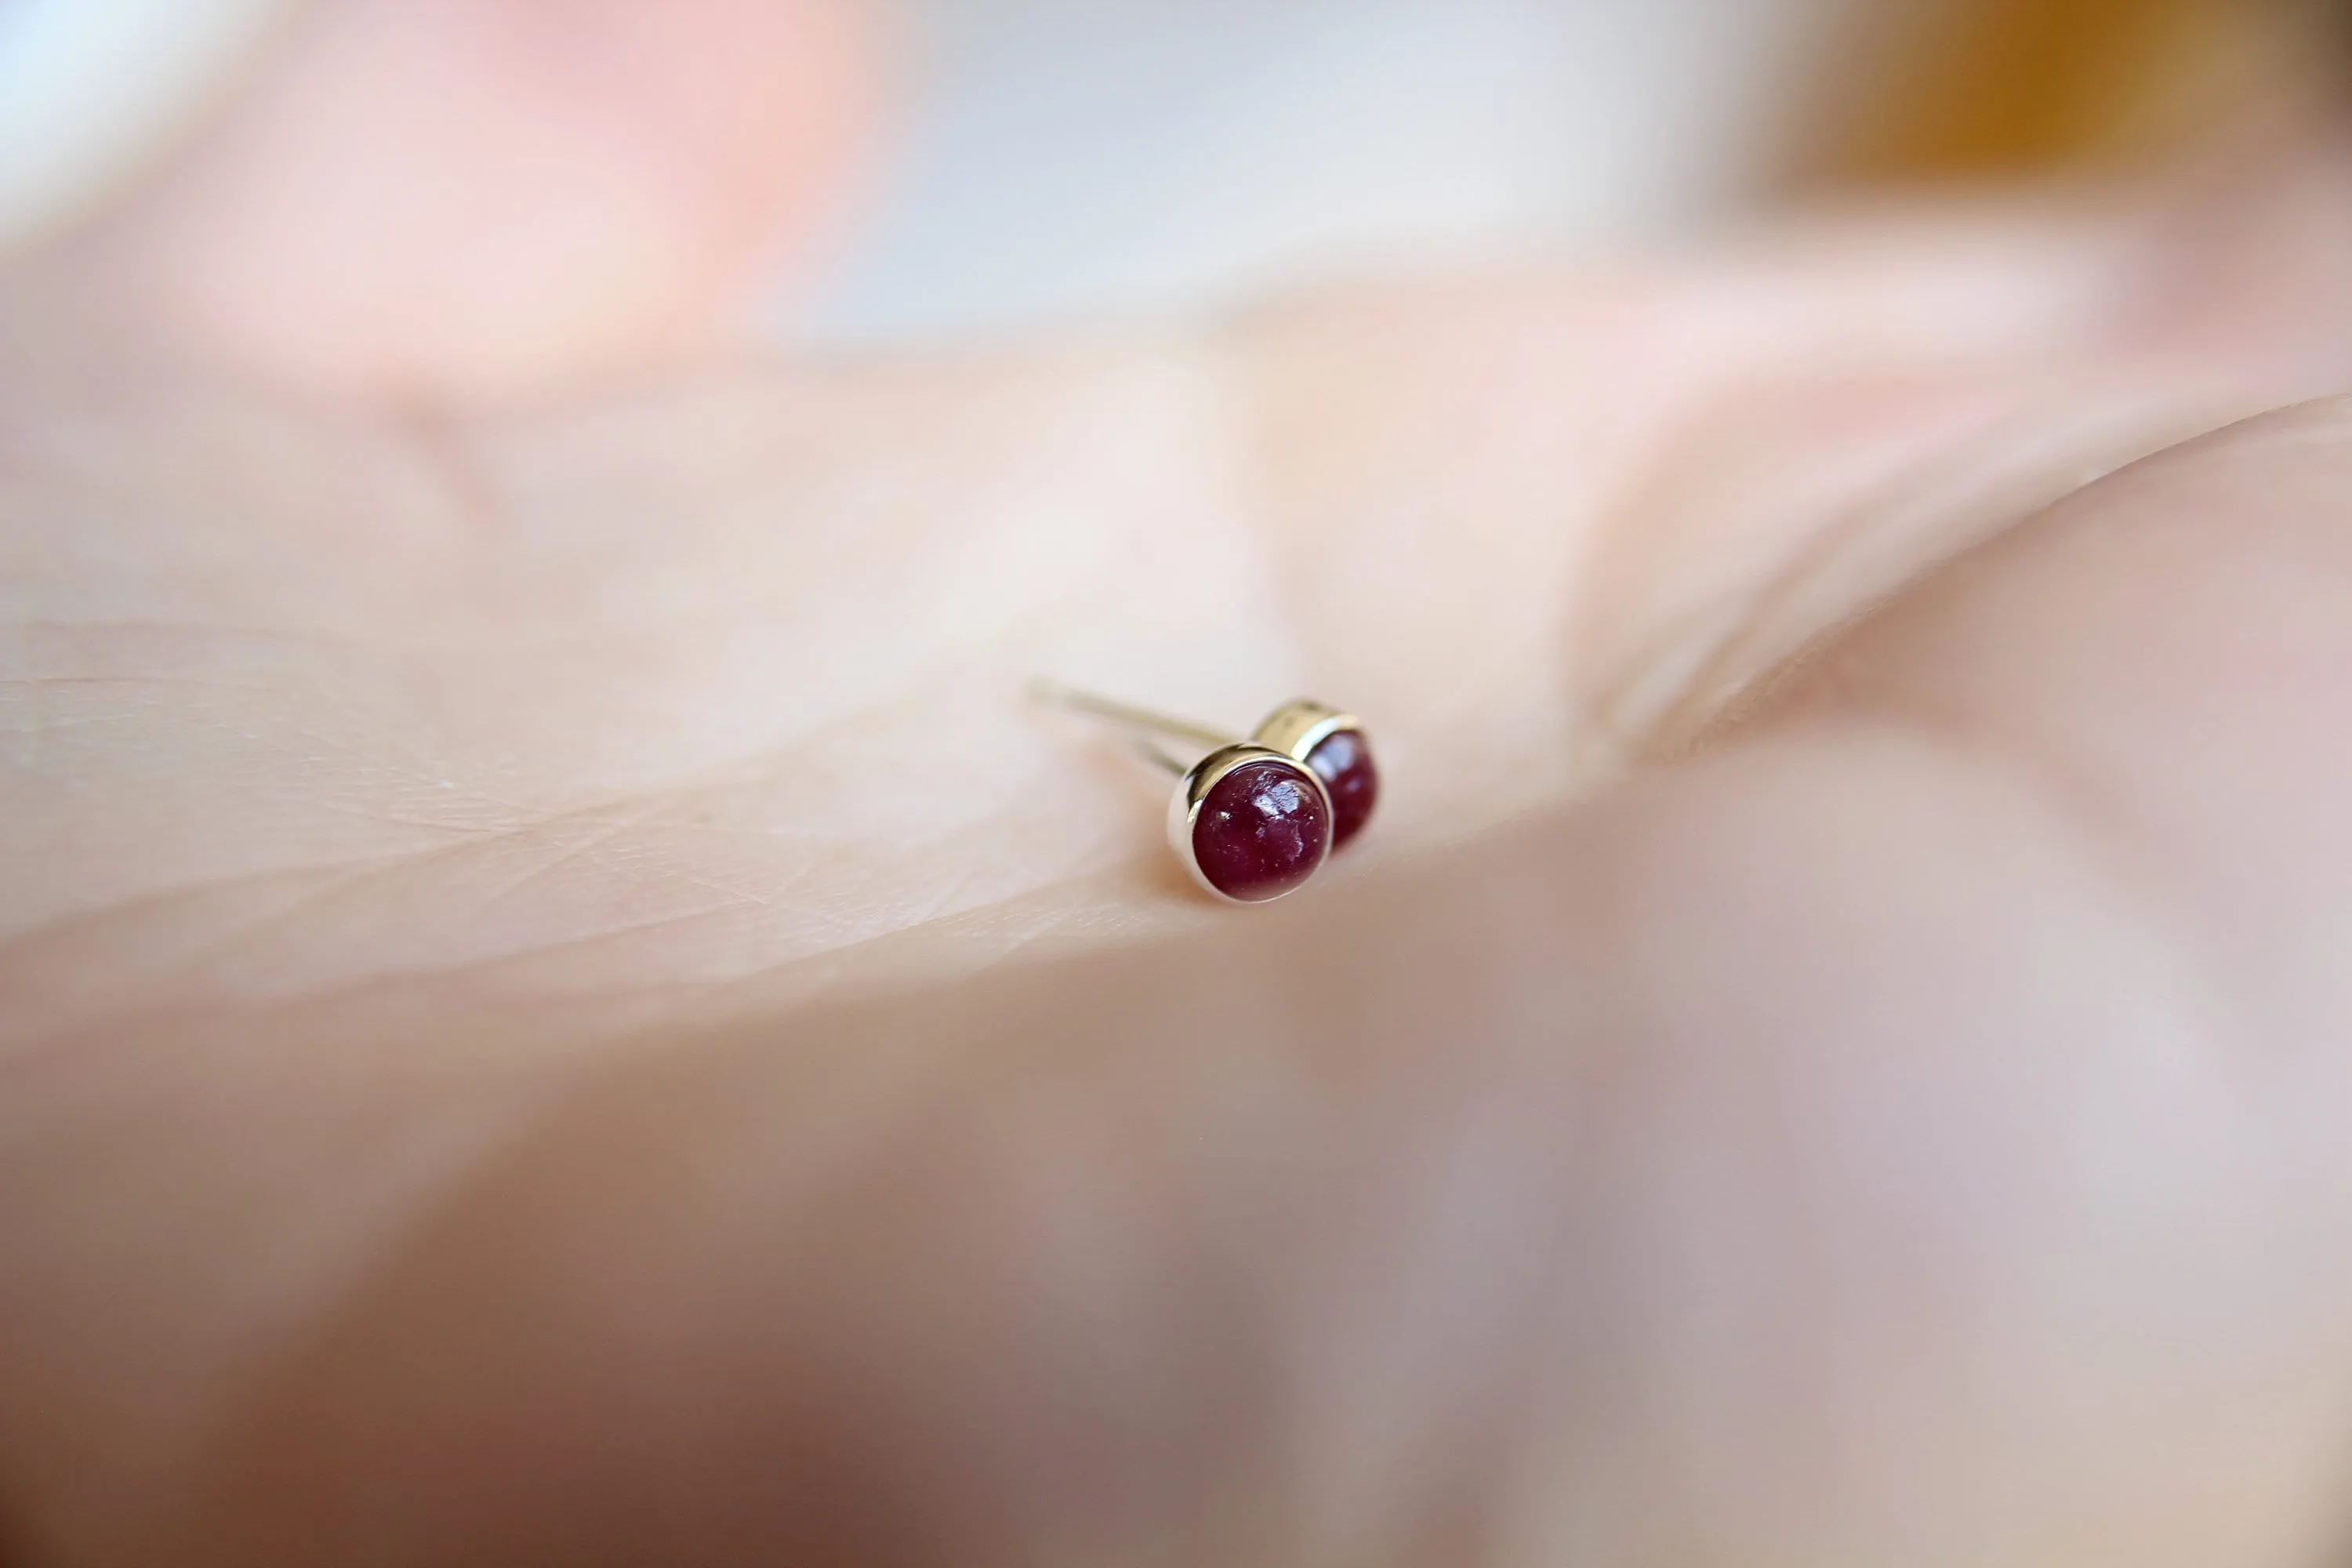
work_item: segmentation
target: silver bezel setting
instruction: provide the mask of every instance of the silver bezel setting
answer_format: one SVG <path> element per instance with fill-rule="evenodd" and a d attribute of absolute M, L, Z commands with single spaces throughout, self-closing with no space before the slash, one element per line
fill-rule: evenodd
<path fill-rule="evenodd" d="M 1336 814 L 1326 784 L 1302 759 L 1275 747 L 1250 742 L 1225 746 L 1208 754 L 1185 773 L 1172 797 L 1168 816 L 1169 839 L 1175 855 L 1202 889 L 1223 902 L 1252 908 L 1276 901 L 1297 891 L 1322 869 L 1330 858 Z M 1205 875 L 1197 858 L 1194 836 L 1200 816 L 1212 791 L 1230 774 L 1242 767 L 1269 763 L 1281 763 L 1307 781 L 1323 805 L 1326 828 L 1322 850 L 1314 866 L 1290 888 L 1264 899 L 1237 899 L 1216 887 Z"/>
<path fill-rule="evenodd" d="M 1267 718 L 1251 737 L 1251 743 L 1281 752 L 1304 766 L 1312 752 L 1333 734 L 1346 731 L 1362 736 L 1364 727 L 1355 716 L 1312 700 L 1302 700 L 1285 704 Z"/>

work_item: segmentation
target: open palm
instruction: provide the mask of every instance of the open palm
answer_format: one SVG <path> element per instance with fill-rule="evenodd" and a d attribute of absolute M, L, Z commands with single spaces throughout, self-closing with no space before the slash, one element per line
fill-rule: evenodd
<path fill-rule="evenodd" d="M 298 398 L 53 331 L 47 286 L 17 289 L 0 437 L 0 1518 L 26 1563 L 2296 1563 L 2317 1545 L 2352 1395 L 2345 774 L 2352 761 L 2352 420 L 2320 405 L 2081 487 L 2188 436 L 2340 385 L 2352 336 L 2329 169 L 2299 168 L 2211 205 L 2067 220 L 1978 211 L 1803 233 L 1709 258 L 1335 293 L 1187 337 L 822 368 L 737 360 L 537 414 L 402 416 Z M 1020 701 L 1042 672 L 1235 725 L 1302 693 L 1360 711 L 1382 747 L 1384 815 L 1343 866 L 1278 910 L 1234 913 L 1192 895 L 1157 837 L 1164 788 L 1109 744 Z"/>

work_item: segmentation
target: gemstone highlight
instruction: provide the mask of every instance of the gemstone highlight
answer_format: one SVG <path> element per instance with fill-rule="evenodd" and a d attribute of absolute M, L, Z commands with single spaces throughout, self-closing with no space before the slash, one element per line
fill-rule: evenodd
<path fill-rule="evenodd" d="M 1332 845 L 1331 814 L 1323 794 L 1296 763 L 1270 758 L 1236 766 L 1212 786 L 1194 820 L 1192 839 L 1194 858 L 1205 880 L 1224 896 L 1244 902 L 1265 902 L 1295 889 L 1320 868 Z"/>

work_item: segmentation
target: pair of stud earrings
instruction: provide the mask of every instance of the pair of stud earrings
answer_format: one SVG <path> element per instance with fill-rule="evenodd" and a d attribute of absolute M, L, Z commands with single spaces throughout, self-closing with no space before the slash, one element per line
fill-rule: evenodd
<path fill-rule="evenodd" d="M 1148 741 L 1137 747 L 1146 759 L 1179 776 L 1167 823 L 1171 848 L 1200 887 L 1215 898 L 1244 905 L 1267 902 L 1297 890 L 1363 829 L 1378 803 L 1379 775 L 1363 727 L 1355 717 L 1311 700 L 1289 702 L 1270 714 L 1247 739 L 1042 680 L 1031 686 L 1034 697 L 1121 726 L 1138 736 L 1155 735 L 1211 749 L 1191 767 Z"/>

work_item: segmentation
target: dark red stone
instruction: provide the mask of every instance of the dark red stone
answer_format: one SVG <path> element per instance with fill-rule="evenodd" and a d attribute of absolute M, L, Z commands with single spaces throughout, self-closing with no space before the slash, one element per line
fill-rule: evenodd
<path fill-rule="evenodd" d="M 1334 810 L 1333 847 L 1343 847 L 1366 826 L 1375 809 L 1379 794 L 1379 775 L 1368 742 L 1360 731 L 1339 729 L 1314 746 L 1306 760 L 1326 784 Z"/>
<path fill-rule="evenodd" d="M 1332 845 L 1330 814 L 1320 793 L 1296 763 L 1270 759 L 1236 767 L 1213 786 L 1193 823 L 1192 846 L 1205 879 L 1228 897 L 1244 902 L 1265 901 L 1294 889 L 1320 868 Z"/>

